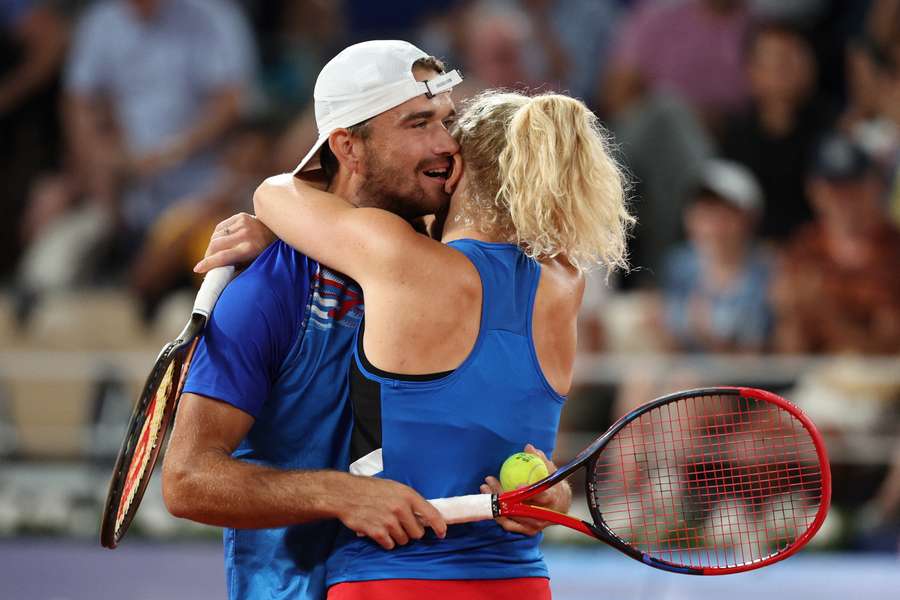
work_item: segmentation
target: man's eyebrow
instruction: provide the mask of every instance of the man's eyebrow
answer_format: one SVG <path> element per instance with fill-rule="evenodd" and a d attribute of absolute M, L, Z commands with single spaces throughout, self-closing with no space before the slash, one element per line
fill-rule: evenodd
<path fill-rule="evenodd" d="M 437 111 L 429 109 L 406 114 L 401 117 L 401 122 L 404 122 L 419 119 L 427 119 L 435 116 Z M 456 108 L 451 108 L 446 118 L 456 117 L 457 113 Z"/>
<path fill-rule="evenodd" d="M 420 111 L 406 114 L 401 119 L 401 123 L 407 122 L 420 119 L 429 119 L 435 115 L 435 110 L 424 110 Z"/>
<path fill-rule="evenodd" d="M 401 117 L 400 122 L 401 124 L 420 119 L 428 119 L 432 118 L 436 115 L 436 111 L 432 110 L 423 110 L 418 112 L 409 113 Z M 451 119 L 456 118 L 457 114 L 455 108 L 452 108 L 445 119 Z"/>

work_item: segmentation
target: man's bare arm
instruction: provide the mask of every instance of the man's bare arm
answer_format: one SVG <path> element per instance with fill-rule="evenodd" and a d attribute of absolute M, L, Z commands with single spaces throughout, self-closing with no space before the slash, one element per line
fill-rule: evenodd
<path fill-rule="evenodd" d="M 232 458 L 231 453 L 246 435 L 253 423 L 251 416 L 225 403 L 194 394 L 184 394 L 163 466 L 163 493 L 167 508 L 176 516 L 212 525 L 239 528 L 272 528 L 323 519 L 338 518 L 349 528 L 374 540 L 388 549 L 423 536 L 424 526 L 430 526 L 441 537 L 446 533 L 446 524 L 438 512 L 411 488 L 389 480 L 353 476 L 346 473 L 326 470 L 317 471 L 283 470 L 248 463 Z"/>

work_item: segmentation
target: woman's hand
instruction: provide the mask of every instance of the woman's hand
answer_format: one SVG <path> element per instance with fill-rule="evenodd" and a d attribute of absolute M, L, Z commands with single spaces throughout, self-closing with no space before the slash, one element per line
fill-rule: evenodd
<path fill-rule="evenodd" d="M 564 513 L 567 513 L 571 505 L 572 493 L 568 482 L 564 481 L 555 485 L 525 503 Z M 523 517 L 502 517 L 495 520 L 506 531 L 532 536 L 553 524 L 552 522 Z M 502 494 L 504 491 L 498 479 L 492 476 L 488 476 L 480 487 L 481 493 Z M 552 474 L 558 469 L 556 465 L 546 457 L 545 453 L 528 443 L 525 447 L 525 452 L 536 455 L 542 459 L 547 467 L 548 473 Z"/>
<path fill-rule="evenodd" d="M 219 223 L 213 233 L 204 258 L 192 269 L 198 273 L 205 273 L 216 267 L 229 265 L 244 266 L 250 263 L 270 245 L 276 238 L 273 232 L 264 225 L 255 217 L 246 213 L 239 213 Z"/>

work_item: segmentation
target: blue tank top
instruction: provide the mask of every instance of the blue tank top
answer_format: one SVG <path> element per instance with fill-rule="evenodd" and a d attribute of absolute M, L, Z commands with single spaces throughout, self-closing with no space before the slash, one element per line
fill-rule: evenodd
<path fill-rule="evenodd" d="M 541 266 L 513 245 L 459 239 L 449 245 L 467 256 L 477 269 L 484 289 L 479 335 L 470 354 L 455 371 L 425 376 L 396 375 L 377 370 L 364 357 L 359 333 L 351 367 L 350 396 L 354 413 L 354 429 L 351 440 L 351 471 L 391 479 L 411 486 L 428 499 L 476 493 L 487 475 L 497 475 L 504 459 L 531 443 L 551 455 L 564 398 L 553 390 L 540 369 L 533 342 L 532 315 Z M 426 579 L 494 579 L 549 576 L 539 548 L 540 538 L 506 532 L 493 521 L 450 526 L 446 539 L 440 540 L 428 529 L 425 538 L 388 551 L 342 527 L 336 547 L 327 564 L 328 586 L 342 582 L 405 578 Z"/>

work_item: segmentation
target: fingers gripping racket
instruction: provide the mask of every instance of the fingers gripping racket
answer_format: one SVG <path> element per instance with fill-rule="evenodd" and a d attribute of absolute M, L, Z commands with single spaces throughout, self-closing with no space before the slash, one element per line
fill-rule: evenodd
<path fill-rule="evenodd" d="M 656 399 L 619 419 L 612 427 L 568 464 L 546 478 L 527 487 L 498 495 L 483 494 L 431 500 L 450 524 L 502 517 L 530 517 L 560 524 L 596 538 L 650 566 L 683 574 L 714 575 L 747 571 L 771 564 L 795 553 L 811 539 L 823 522 L 830 503 L 830 471 L 824 444 L 813 424 L 798 408 L 773 393 L 747 388 L 708 388 L 682 392 Z M 586 495 L 592 522 L 587 522 L 524 502 L 583 468 L 586 472 Z"/>
<path fill-rule="evenodd" d="M 206 276 L 197 295 L 190 320 L 177 338 L 163 347 L 147 379 L 133 411 L 112 475 L 101 523 L 101 545 L 111 549 L 117 546 L 132 522 L 151 476 L 163 442 L 173 420 L 177 402 L 199 337 L 219 296 L 233 275 L 234 267 L 213 268 Z"/>

